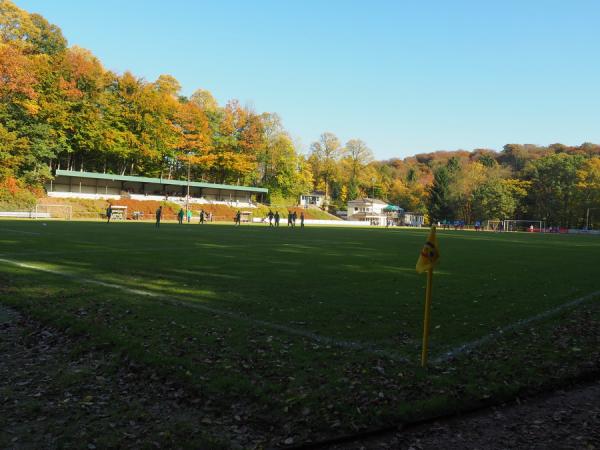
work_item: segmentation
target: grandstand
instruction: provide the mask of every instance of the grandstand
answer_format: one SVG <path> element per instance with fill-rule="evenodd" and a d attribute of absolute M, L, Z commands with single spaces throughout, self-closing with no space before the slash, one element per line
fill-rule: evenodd
<path fill-rule="evenodd" d="M 49 197 L 95 199 L 122 199 L 162 201 L 166 200 L 183 205 L 187 202 L 191 204 L 221 204 L 238 207 L 254 207 L 256 202 L 264 202 L 269 189 L 256 187 L 219 184 L 191 181 L 144 177 L 64 170 L 56 170 L 55 178 L 45 186 Z M 186 198 L 189 184 L 189 199 Z"/>

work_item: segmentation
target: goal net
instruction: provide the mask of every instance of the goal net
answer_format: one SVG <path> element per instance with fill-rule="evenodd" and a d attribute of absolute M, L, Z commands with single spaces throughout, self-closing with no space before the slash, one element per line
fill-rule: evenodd
<path fill-rule="evenodd" d="M 72 206 L 68 205 L 41 205 L 37 204 L 31 214 L 33 218 L 41 219 L 45 218 L 52 219 L 56 219 L 71 220 L 72 216 Z"/>
<path fill-rule="evenodd" d="M 545 225 L 544 221 L 538 220 L 503 220 L 503 231 L 509 231 L 514 232 L 518 231 L 523 232 L 545 232 Z"/>
<path fill-rule="evenodd" d="M 499 220 L 488 220 L 486 224 L 485 229 L 489 231 L 501 231 L 503 227 L 503 221 Z"/>

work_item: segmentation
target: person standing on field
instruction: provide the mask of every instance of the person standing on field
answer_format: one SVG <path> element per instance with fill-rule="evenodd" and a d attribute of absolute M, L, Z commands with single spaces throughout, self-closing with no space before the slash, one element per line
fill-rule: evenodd
<path fill-rule="evenodd" d="M 107 224 L 110 222 L 112 215 L 112 205 L 109 204 L 109 205 L 106 210 Z"/>
<path fill-rule="evenodd" d="M 272 211 L 270 209 L 268 213 L 269 226 L 272 227 L 273 225 L 273 219 L 274 215 Z"/>
<path fill-rule="evenodd" d="M 235 219 L 234 221 L 235 225 L 241 225 L 241 212 L 238 210 L 235 215 Z"/>
<path fill-rule="evenodd" d="M 158 206 L 160 207 L 156 210 L 156 222 L 155 227 L 158 228 L 159 228 L 162 215 L 162 206 Z"/>
<path fill-rule="evenodd" d="M 181 208 L 178 214 L 178 223 L 181 224 L 183 223 L 184 214 L 184 210 Z"/>
<path fill-rule="evenodd" d="M 205 213 L 203 209 L 200 211 L 200 215 L 199 218 L 200 224 L 204 224 L 205 217 Z"/>
<path fill-rule="evenodd" d="M 277 210 L 274 215 L 275 223 L 275 227 L 279 227 L 280 217 L 279 213 L 278 212 Z"/>
<path fill-rule="evenodd" d="M 304 218 L 305 220 L 304 214 L 305 213 L 301 212 L 300 217 L 300 224 L 301 228 L 304 228 Z"/>
<path fill-rule="evenodd" d="M 193 214 L 191 209 L 188 209 L 187 214 L 187 222 L 190 223 L 192 218 L 192 216 Z"/>

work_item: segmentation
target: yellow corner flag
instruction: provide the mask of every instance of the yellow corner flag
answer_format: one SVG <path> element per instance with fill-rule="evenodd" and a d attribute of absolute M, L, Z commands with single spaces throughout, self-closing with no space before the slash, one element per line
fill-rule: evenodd
<path fill-rule="evenodd" d="M 427 279 L 425 303 L 423 339 L 421 361 L 422 368 L 427 364 L 429 330 L 430 326 L 430 318 L 432 287 L 433 269 L 437 262 L 440 256 L 436 235 L 436 228 L 432 227 L 427 241 L 423 247 L 416 265 L 416 271 L 419 273 L 427 272 Z"/>
<path fill-rule="evenodd" d="M 419 274 L 433 269 L 440 256 L 436 235 L 436 228 L 432 227 L 427 241 L 423 247 L 416 265 L 416 270 Z"/>

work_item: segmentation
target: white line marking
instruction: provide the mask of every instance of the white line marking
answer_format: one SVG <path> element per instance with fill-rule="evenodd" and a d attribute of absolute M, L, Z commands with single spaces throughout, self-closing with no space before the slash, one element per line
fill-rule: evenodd
<path fill-rule="evenodd" d="M 231 318 L 283 332 L 288 334 L 305 337 L 321 344 L 368 352 L 380 356 L 384 356 L 399 362 L 409 362 L 408 358 L 396 352 L 376 348 L 372 345 L 353 341 L 341 340 L 317 334 L 306 330 L 302 330 L 258 319 L 254 319 L 244 315 L 207 306 L 183 301 L 175 297 L 165 294 L 139 289 L 135 289 L 114 283 L 109 283 L 98 280 L 80 277 L 75 274 L 64 271 L 46 268 L 10 259 L 0 258 L 1 262 L 28 269 L 49 273 L 73 279 L 79 282 L 98 285 L 116 289 L 137 295 L 162 299 L 174 305 L 196 309 Z"/>
<path fill-rule="evenodd" d="M 469 352 L 480 346 L 485 344 L 492 340 L 502 336 L 505 334 L 523 327 L 530 324 L 559 313 L 567 309 L 588 301 L 596 297 L 600 296 L 600 289 L 548 310 L 536 315 L 516 322 L 512 324 L 499 329 L 479 339 L 463 344 L 452 349 L 433 359 L 432 363 L 440 363 L 445 362 L 454 357 L 460 354 Z"/>
<path fill-rule="evenodd" d="M 158 249 L 162 249 L 173 248 L 171 247 L 156 247 L 151 250 L 133 250 L 123 249 L 101 248 L 82 248 L 70 251 L 63 251 L 59 250 L 53 251 L 50 250 L 46 251 L 21 251 L 10 253 L 0 253 L 0 257 L 12 257 L 10 256 L 27 257 L 48 256 L 59 257 L 73 255 L 91 254 L 116 253 L 126 253 L 129 255 L 145 254 L 154 253 Z"/>
<path fill-rule="evenodd" d="M 41 233 L 35 232 L 31 232 L 19 230 L 10 229 L 4 228 L 0 228 L 0 231 L 7 231 L 17 233 L 27 234 L 32 235 L 41 235 Z"/>

